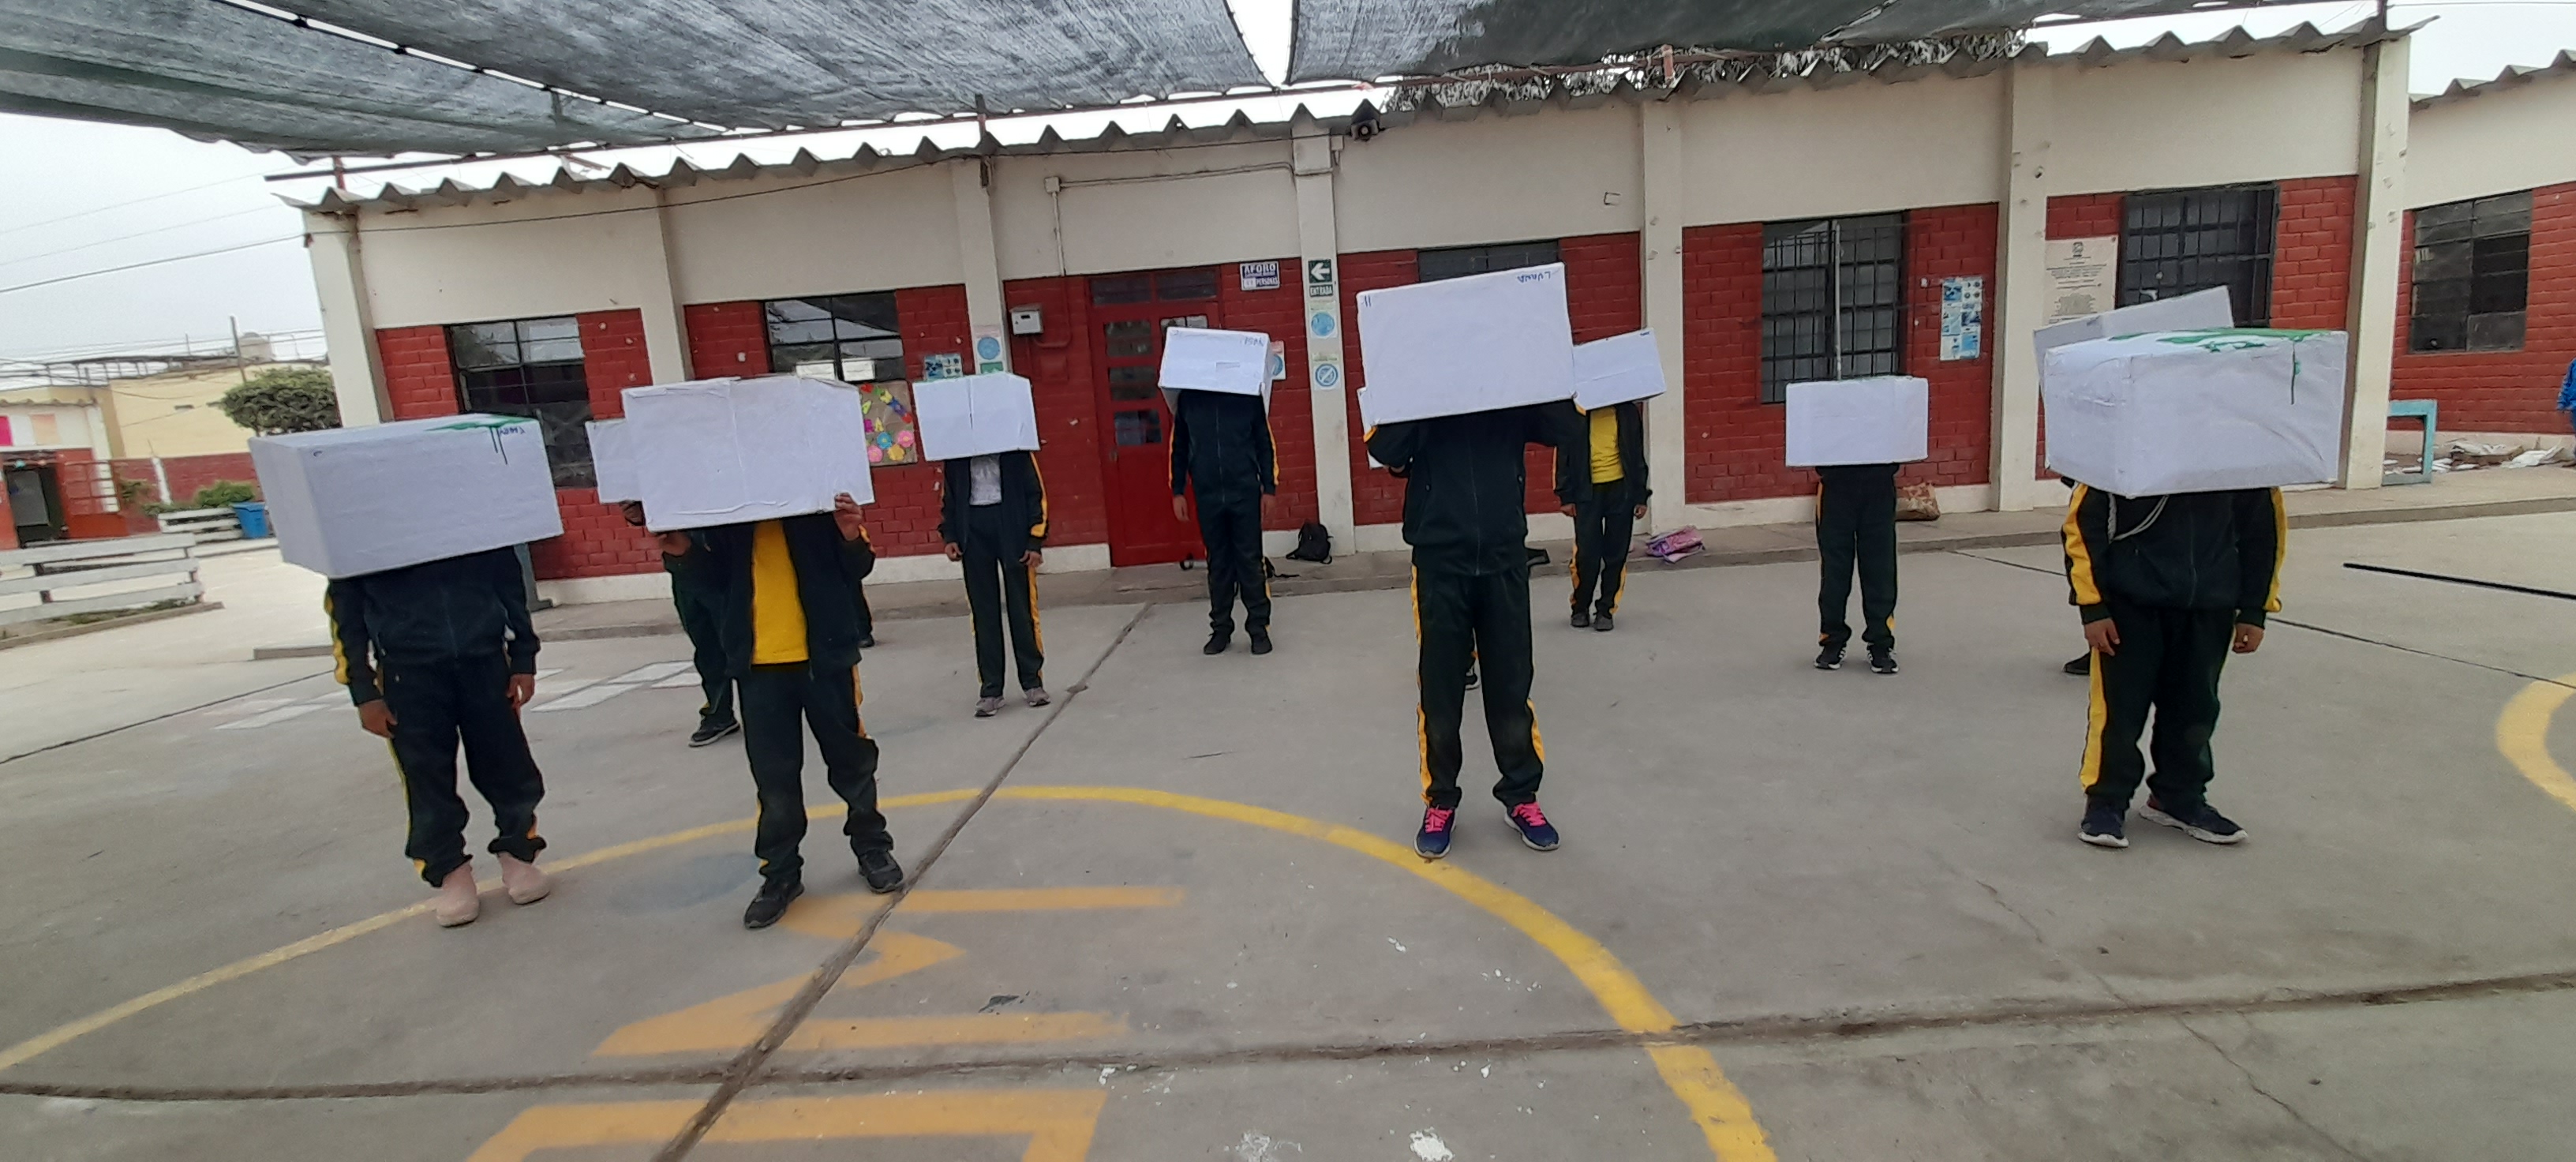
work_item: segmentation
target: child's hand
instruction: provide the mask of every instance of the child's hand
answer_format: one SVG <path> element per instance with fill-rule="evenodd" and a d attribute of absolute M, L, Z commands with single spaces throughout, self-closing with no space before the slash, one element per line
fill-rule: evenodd
<path fill-rule="evenodd" d="M 1032 548 L 1023 553 L 1022 563 L 1028 567 L 1034 568 L 1042 564 L 1042 550 Z"/>
<path fill-rule="evenodd" d="M 1647 506 L 1641 504 L 1634 507 L 1632 515 L 1633 519 L 1640 520 L 1646 519 L 1647 515 Z"/>
<path fill-rule="evenodd" d="M 1189 520 L 1188 506 L 1186 496 L 1176 495 L 1172 499 L 1172 510 L 1176 520 L 1185 522 Z"/>
<path fill-rule="evenodd" d="M 2232 647 L 2233 652 L 2239 654 L 2251 654 L 2258 650 L 2265 635 L 2265 627 L 2239 623 L 2235 626 Z"/>
<path fill-rule="evenodd" d="M 1565 516 L 1574 518 L 1577 514 L 1577 506 L 1573 504 L 1562 504 L 1560 507 L 1560 513 Z"/>
<path fill-rule="evenodd" d="M 654 535 L 659 549 L 666 556 L 679 557 L 687 555 L 691 550 L 691 540 L 685 532 L 665 532 Z"/>
<path fill-rule="evenodd" d="M 943 550 L 947 559 L 953 562 L 961 560 L 962 552 L 959 546 L 953 542 L 943 544 Z"/>
<path fill-rule="evenodd" d="M 2106 657 L 2114 655 L 2120 640 L 2115 621 L 2109 617 L 2086 623 L 2084 627 L 2084 635 L 2092 650 Z"/>
<path fill-rule="evenodd" d="M 859 540 L 864 536 L 863 517 L 858 503 L 849 493 L 839 493 L 834 498 L 833 518 L 844 542 Z"/>
<path fill-rule="evenodd" d="M 507 694 L 510 704 L 515 711 L 531 701 L 535 692 L 535 678 L 533 674 L 511 674 L 507 684 Z"/>
<path fill-rule="evenodd" d="M 380 698 L 359 705 L 357 709 L 363 729 L 369 733 L 390 740 L 396 720 L 385 701 Z"/>

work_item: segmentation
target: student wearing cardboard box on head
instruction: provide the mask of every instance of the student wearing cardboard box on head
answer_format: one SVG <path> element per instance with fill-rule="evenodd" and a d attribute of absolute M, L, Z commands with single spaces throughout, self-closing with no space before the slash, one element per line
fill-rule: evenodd
<path fill-rule="evenodd" d="M 1583 454 L 1571 455 L 1561 448 L 1557 460 L 1557 490 L 1562 512 L 1576 521 L 1570 625 L 1605 632 L 1611 631 L 1624 584 L 1624 567 L 1636 522 L 1644 519 L 1651 494 L 1644 449 L 1643 410 L 1636 402 L 1624 402 L 1590 410 L 1585 416 Z"/>
<path fill-rule="evenodd" d="M 678 573 L 691 573 L 716 596 L 728 667 L 738 687 L 747 759 L 759 798 L 755 842 L 763 880 L 743 919 L 753 929 L 769 927 L 803 891 L 800 845 L 808 827 L 802 779 L 805 732 L 809 727 L 826 764 L 829 785 L 849 806 L 843 829 L 870 890 L 891 893 L 904 882 L 885 819 L 877 807 L 878 747 L 863 727 L 855 591 L 876 560 L 856 501 L 846 493 L 835 498 L 834 511 L 659 535 L 660 546 Z"/>
<path fill-rule="evenodd" d="M 1853 631 L 1847 621 L 1850 590 L 1856 571 L 1862 592 L 1863 638 L 1874 674 L 1897 675 L 1892 624 L 1897 603 L 1896 477 L 1903 463 L 1927 458 L 1929 381 L 1914 377 L 1880 376 L 1846 380 L 1793 383 L 1786 387 L 1787 464 L 1813 467 L 1819 476 L 1816 527 L 1821 568 L 1819 595 L 1819 652 L 1813 664 L 1818 670 L 1840 670 Z"/>
<path fill-rule="evenodd" d="M 1271 606 L 1261 545 L 1262 523 L 1276 495 L 1275 449 L 1268 424 L 1269 338 L 1264 333 L 1168 328 L 1159 379 L 1174 414 L 1170 440 L 1174 516 L 1185 522 L 1190 519 L 1189 492 L 1195 491 L 1198 523 L 1207 557 L 1211 633 L 1202 653 L 1218 656 L 1229 648 L 1234 627 L 1233 606 L 1240 597 L 1253 655 L 1271 654 Z"/>
<path fill-rule="evenodd" d="M 945 461 L 940 532 L 948 559 L 962 562 L 975 640 L 979 686 L 975 717 L 991 718 L 1002 710 L 1005 624 L 1023 698 L 1029 707 L 1044 707 L 1051 699 L 1043 684 L 1043 640 L 1036 600 L 1036 579 L 1047 531 L 1047 510 L 1043 479 L 1030 451 L 1016 450 Z"/>

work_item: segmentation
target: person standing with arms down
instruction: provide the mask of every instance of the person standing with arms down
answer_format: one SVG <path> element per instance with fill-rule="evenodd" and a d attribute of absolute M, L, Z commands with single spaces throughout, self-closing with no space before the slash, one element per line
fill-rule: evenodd
<path fill-rule="evenodd" d="M 548 878 L 534 863 L 547 844 L 536 832 L 536 807 L 544 795 L 542 775 L 533 760 L 518 713 L 535 693 L 534 664 L 538 649 L 516 550 L 506 547 L 328 582 L 325 599 L 338 680 L 347 686 L 364 730 L 390 741 L 410 816 L 405 850 L 426 882 L 439 890 L 432 915 L 444 927 L 462 926 L 479 917 L 479 891 L 463 840 L 469 812 L 455 787 L 460 743 L 471 782 L 492 808 L 497 835 L 488 848 L 498 859 L 506 895 L 516 904 L 535 903 L 550 892 Z"/>
<path fill-rule="evenodd" d="M 2246 838 L 2243 829 L 2209 805 L 2205 792 L 2214 775 L 2211 742 L 2220 709 L 2218 686 L 2227 653 L 2252 654 L 2263 640 L 2268 612 L 2280 610 L 2279 579 L 2286 543 L 2286 515 L 2280 489 L 2267 488 L 2127 498 L 2078 484 L 2062 529 L 2072 604 L 2079 608 L 2092 657 L 2089 719 L 2080 777 L 2088 801 L 2078 838 L 2094 846 L 2124 849 L 2127 807 L 2142 779 L 2151 793 L 2141 817 L 2215 844 L 2235 844 Z M 2153 711 L 2153 774 L 2148 774 L 2137 743 Z"/>
<path fill-rule="evenodd" d="M 692 663 L 704 695 L 697 727 L 687 741 L 692 748 L 710 745 L 740 730 L 740 722 L 734 711 L 734 691 L 720 631 L 721 613 L 720 595 L 708 589 L 700 571 L 680 569 L 674 556 L 664 554 L 663 565 L 671 580 L 673 598 L 681 628 L 692 645 Z M 620 509 L 629 524 L 641 529 L 647 521 L 641 501 L 624 501 Z M 703 549 L 702 534 L 687 532 L 695 548 Z"/>
<path fill-rule="evenodd" d="M 1274 648 L 1269 632 L 1271 606 L 1261 545 L 1262 521 L 1276 494 L 1275 456 L 1265 401 L 1261 396 L 1199 390 L 1177 391 L 1171 435 L 1173 508 L 1176 519 L 1189 520 L 1189 492 L 1196 492 L 1198 525 L 1207 554 L 1211 633 L 1202 653 L 1216 656 L 1229 648 L 1234 628 L 1233 607 L 1239 595 L 1253 655 L 1268 655 Z"/>
<path fill-rule="evenodd" d="M 1526 406 L 1418 421 L 1388 423 L 1370 430 L 1365 440 L 1370 456 L 1407 480 L 1402 534 L 1412 547 L 1414 610 L 1419 638 L 1417 715 L 1425 812 L 1416 843 L 1417 855 L 1437 860 L 1447 853 L 1460 800 L 1461 726 L 1466 679 L 1471 662 L 1482 668 L 1482 703 L 1500 777 L 1493 792 L 1525 844 L 1538 851 L 1556 850 L 1561 838 L 1536 801 L 1545 759 L 1529 693 L 1533 678 L 1525 517 L 1526 446 L 1580 447 L 1582 422 L 1570 403 Z"/>
<path fill-rule="evenodd" d="M 832 511 L 658 536 L 663 551 L 681 572 L 693 572 L 716 598 L 728 669 L 738 686 L 747 759 L 759 802 L 754 845 L 761 862 L 762 883 L 742 918 L 746 928 L 767 928 L 803 893 L 801 847 L 808 823 L 802 779 L 805 730 L 809 727 L 825 762 L 829 785 L 848 805 L 844 829 L 867 887 L 880 894 L 897 890 L 904 880 L 886 821 L 877 806 L 878 749 L 862 722 L 856 591 L 876 560 L 854 499 L 842 493 Z"/>
<path fill-rule="evenodd" d="M 1840 669 L 1852 631 L 1846 619 L 1855 568 L 1862 592 L 1863 638 L 1874 674 L 1893 675 L 1900 671 L 1893 653 L 1893 619 L 1897 602 L 1897 559 L 1895 522 L 1898 463 L 1819 466 L 1816 526 L 1821 565 L 1820 606 L 1820 651 L 1814 663 L 1819 670 Z"/>
<path fill-rule="evenodd" d="M 1635 522 L 1644 518 L 1650 496 L 1641 405 L 1625 402 L 1583 413 L 1588 455 L 1570 455 L 1560 448 L 1557 460 L 1557 491 L 1563 503 L 1562 512 L 1576 521 L 1571 626 L 1609 633 L 1624 585 L 1624 569 Z"/>
<path fill-rule="evenodd" d="M 1005 616 L 1024 700 L 1031 707 L 1045 706 L 1051 700 L 1043 685 L 1043 640 L 1036 604 L 1036 578 L 1048 525 L 1044 484 L 1032 452 L 1020 450 L 945 461 L 940 534 L 948 560 L 962 561 L 974 632 L 980 688 L 975 717 L 990 718 L 1001 711 L 1004 668 L 1003 639 Z"/>

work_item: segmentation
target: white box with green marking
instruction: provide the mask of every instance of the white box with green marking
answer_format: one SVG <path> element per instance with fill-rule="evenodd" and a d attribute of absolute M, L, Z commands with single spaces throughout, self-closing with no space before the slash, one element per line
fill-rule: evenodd
<path fill-rule="evenodd" d="M 538 420 L 516 417 L 470 414 L 251 439 L 250 451 L 283 559 L 333 578 L 353 577 L 558 536 L 564 531 Z"/>
<path fill-rule="evenodd" d="M 2329 482 L 2337 476 L 2343 432 L 2348 337 L 2342 332 L 2220 328 L 2130 335 L 2075 343 L 2047 350 L 2043 378 L 2048 468 L 2073 480 L 2126 497 Z"/>

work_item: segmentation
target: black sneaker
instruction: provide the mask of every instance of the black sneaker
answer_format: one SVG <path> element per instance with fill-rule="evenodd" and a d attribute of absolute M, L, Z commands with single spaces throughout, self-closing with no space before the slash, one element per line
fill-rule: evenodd
<path fill-rule="evenodd" d="M 1212 633 L 1203 647 L 1203 654 L 1213 656 L 1226 652 L 1230 647 L 1231 633 Z"/>
<path fill-rule="evenodd" d="M 1845 653 L 1844 647 L 1832 645 L 1828 645 L 1821 648 L 1814 662 L 1815 669 L 1829 671 L 1839 670 L 1844 663 Z"/>
<path fill-rule="evenodd" d="M 1569 623 L 1572 628 L 1582 629 L 1591 627 L 1594 621 L 1588 612 L 1581 610 L 1576 610 L 1571 613 Z"/>
<path fill-rule="evenodd" d="M 1606 613 L 1599 613 L 1593 619 L 1591 628 L 1599 632 L 1611 632 L 1614 628 L 1614 619 L 1612 614 Z"/>
<path fill-rule="evenodd" d="M 2139 814 L 2148 821 L 2182 830 L 2196 840 L 2219 845 L 2233 845 L 2246 840 L 2246 832 L 2238 825 L 2203 802 L 2192 807 L 2168 809 L 2152 796 Z"/>
<path fill-rule="evenodd" d="M 2064 673 L 2071 676 L 2089 677 L 2092 670 L 2092 655 L 2088 652 L 2065 663 L 2062 668 Z"/>
<path fill-rule="evenodd" d="M 1870 647 L 1869 652 L 1871 672 L 1880 675 L 1894 675 L 1899 673 L 1899 667 L 1890 647 Z"/>
<path fill-rule="evenodd" d="M 744 913 L 743 922 L 747 929 L 764 929 L 776 923 L 787 909 L 790 903 L 804 893 L 801 879 L 778 881 L 764 881 L 754 898 Z"/>
<path fill-rule="evenodd" d="M 857 648 L 864 650 L 876 648 L 877 644 L 871 633 L 860 637 L 856 644 Z"/>
<path fill-rule="evenodd" d="M 877 849 L 857 853 L 858 864 L 862 875 L 870 890 L 877 894 L 891 893 L 903 885 L 905 875 L 890 850 Z"/>
<path fill-rule="evenodd" d="M 2088 845 L 2110 848 L 2125 848 L 2130 845 L 2125 835 L 2125 807 L 2110 800 L 2089 800 L 2078 838 Z"/>
<path fill-rule="evenodd" d="M 1250 653 L 1257 656 L 1273 653 L 1274 645 L 1270 636 L 1266 630 L 1255 630 L 1250 633 L 1249 648 Z"/>
<path fill-rule="evenodd" d="M 741 727 L 739 719 L 731 719 L 718 723 L 703 723 L 690 737 L 687 745 L 693 748 L 704 747 L 740 731 Z"/>

